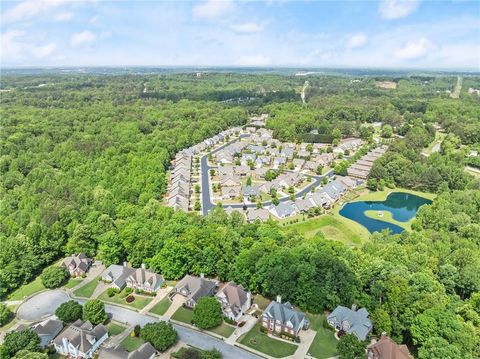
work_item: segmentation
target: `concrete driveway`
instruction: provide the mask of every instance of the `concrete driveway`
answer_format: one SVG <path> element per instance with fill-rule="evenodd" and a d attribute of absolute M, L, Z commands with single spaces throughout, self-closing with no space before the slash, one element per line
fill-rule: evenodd
<path fill-rule="evenodd" d="M 59 305 L 70 300 L 68 294 L 60 290 L 49 290 L 38 294 L 29 299 L 19 306 L 17 313 L 18 318 L 27 321 L 39 321 L 54 314 Z"/>

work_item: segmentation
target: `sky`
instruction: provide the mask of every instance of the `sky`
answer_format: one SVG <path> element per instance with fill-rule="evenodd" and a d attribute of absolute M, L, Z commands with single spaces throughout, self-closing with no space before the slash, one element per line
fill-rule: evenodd
<path fill-rule="evenodd" d="M 101 1 L 35 0 L 13 1 L 0 0 L 0 67 L 73 66 L 183 66 L 326 67 L 460 69 L 480 70 L 480 1 L 446 0 L 442 1 L 398 0 L 372 1 L 239 1 L 232 0 L 170 1 Z"/>

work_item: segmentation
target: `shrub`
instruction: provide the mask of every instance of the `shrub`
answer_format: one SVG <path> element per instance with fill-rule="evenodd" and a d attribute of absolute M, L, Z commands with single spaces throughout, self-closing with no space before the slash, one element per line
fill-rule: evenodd
<path fill-rule="evenodd" d="M 132 333 L 133 333 L 135 337 L 138 337 L 140 335 L 141 329 L 140 325 L 135 325 L 134 329 Z"/>
<path fill-rule="evenodd" d="M 130 295 L 126 298 L 126 302 L 128 303 L 132 303 L 135 299 L 136 298 L 132 295 Z"/>
<path fill-rule="evenodd" d="M 108 297 L 113 297 L 114 295 L 119 293 L 118 289 L 110 287 L 110 288 L 107 289 L 107 293 Z"/>
<path fill-rule="evenodd" d="M 131 289 L 133 288 L 127 287 L 125 289 L 125 293 L 130 294 L 131 294 L 133 290 Z"/>
<path fill-rule="evenodd" d="M 143 340 L 150 342 L 156 349 L 162 352 L 166 350 L 176 343 L 177 339 L 177 332 L 174 330 L 172 325 L 163 321 L 156 323 L 148 323 L 141 329 L 140 336 Z"/>
<path fill-rule="evenodd" d="M 102 323 L 108 318 L 105 312 L 105 308 L 104 303 L 97 299 L 93 299 L 86 302 L 83 308 L 83 320 L 88 321 L 95 325 Z"/>
<path fill-rule="evenodd" d="M 47 288 L 55 288 L 60 286 L 65 283 L 69 275 L 66 269 L 62 267 L 57 266 L 53 266 L 47 268 L 42 272 L 41 277 L 42 284 Z"/>
<path fill-rule="evenodd" d="M 13 315 L 13 313 L 9 310 L 7 306 L 3 304 L 0 304 L 0 327 L 5 325 L 6 324 L 12 319 Z"/>
<path fill-rule="evenodd" d="M 225 317 L 223 318 L 226 323 L 230 324 L 234 325 L 233 324 L 236 322 L 228 317 Z"/>

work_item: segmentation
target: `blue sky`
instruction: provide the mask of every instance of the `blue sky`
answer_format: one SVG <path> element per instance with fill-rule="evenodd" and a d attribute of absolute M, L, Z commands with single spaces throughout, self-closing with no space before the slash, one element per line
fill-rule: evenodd
<path fill-rule="evenodd" d="M 1 12 L 1 66 L 132 66 L 136 65 L 235 66 L 353 67 L 480 69 L 480 1 L 351 1 L 347 2 L 335 1 L 211 1 L 99 1 L 27 0 L 14 2 L 2 1 Z"/>

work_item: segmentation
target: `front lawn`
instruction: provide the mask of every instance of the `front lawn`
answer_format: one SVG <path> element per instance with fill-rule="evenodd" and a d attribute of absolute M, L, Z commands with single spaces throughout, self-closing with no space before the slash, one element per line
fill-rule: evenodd
<path fill-rule="evenodd" d="M 297 349 L 297 345 L 288 343 L 286 342 L 269 337 L 267 334 L 260 332 L 260 324 L 257 323 L 250 331 L 242 336 L 239 341 L 242 344 L 253 349 L 266 354 L 273 357 L 277 358 L 281 358 L 293 355 Z"/>
<path fill-rule="evenodd" d="M 98 284 L 99 278 L 97 277 L 90 282 L 80 288 L 79 288 L 73 292 L 74 295 L 79 297 L 90 298 L 93 294 Z"/>
<path fill-rule="evenodd" d="M 43 285 L 41 281 L 40 276 L 39 275 L 36 279 L 29 283 L 22 286 L 13 292 L 8 296 L 8 300 L 12 300 L 13 301 L 17 300 L 21 300 L 36 293 L 46 289 Z"/>
<path fill-rule="evenodd" d="M 318 332 L 317 333 L 308 351 L 309 354 L 318 359 L 325 359 L 337 355 L 336 347 L 337 345 L 337 340 L 335 339 L 333 331 L 331 331 L 323 327 L 323 321 L 326 320 L 324 315 L 320 314 L 306 314 L 310 322 L 310 328 Z"/>
<path fill-rule="evenodd" d="M 182 306 L 175 312 L 171 318 L 172 319 L 181 322 L 191 325 L 192 323 L 193 314 L 193 310 L 189 309 L 186 308 Z"/>
<path fill-rule="evenodd" d="M 129 335 L 121 342 L 121 346 L 127 351 L 130 352 L 134 351 L 140 347 L 144 342 L 144 340 L 139 337 L 134 337 L 130 335 Z"/>
<path fill-rule="evenodd" d="M 83 282 L 83 279 L 79 278 L 70 278 L 68 282 L 67 283 L 64 287 L 69 289 L 74 287 Z"/>
<path fill-rule="evenodd" d="M 207 330 L 209 331 L 217 334 L 223 337 L 227 338 L 231 336 L 235 329 L 234 327 L 229 325 L 222 321 L 222 323 L 218 326 Z"/>
<path fill-rule="evenodd" d="M 115 295 L 111 297 L 107 295 L 108 290 L 106 290 L 97 298 L 105 302 L 111 302 L 109 303 L 124 305 L 132 307 L 139 310 L 143 308 L 153 300 L 153 297 L 142 296 L 132 293 L 126 296 L 124 291 Z M 129 296 L 134 296 L 135 300 L 131 303 L 127 303 L 126 298 Z"/>
<path fill-rule="evenodd" d="M 111 322 L 107 324 L 106 327 L 108 330 L 109 336 L 113 336 L 117 335 L 121 333 L 126 329 L 124 326 L 117 324 L 113 322 Z"/>
<path fill-rule="evenodd" d="M 156 314 L 159 315 L 164 315 L 172 303 L 168 298 L 168 294 L 167 296 L 158 302 L 150 311 L 150 313 Z"/>

